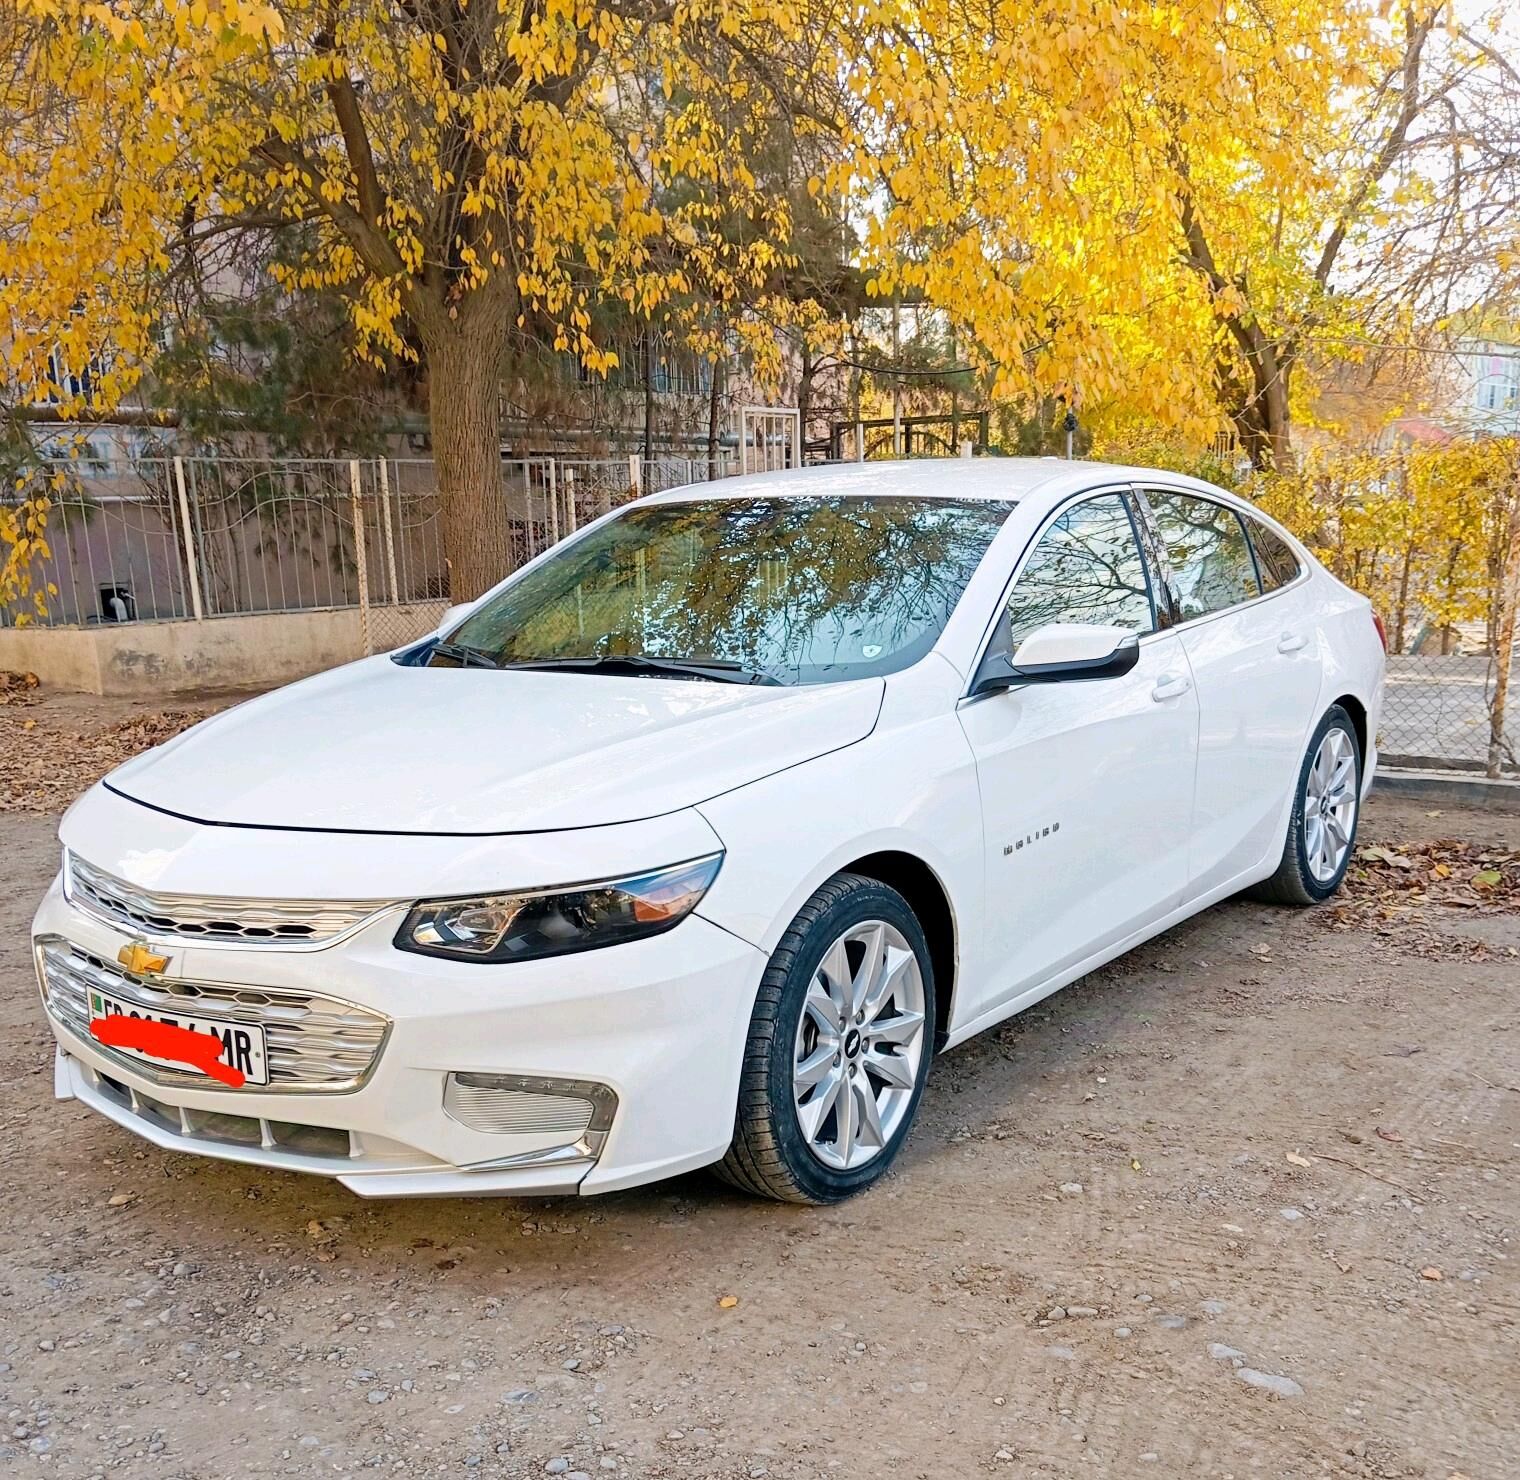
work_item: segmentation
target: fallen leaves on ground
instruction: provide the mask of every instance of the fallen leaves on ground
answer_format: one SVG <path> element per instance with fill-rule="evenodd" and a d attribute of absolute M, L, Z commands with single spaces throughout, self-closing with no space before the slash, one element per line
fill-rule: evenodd
<path fill-rule="evenodd" d="M 49 813 L 62 811 L 90 785 L 132 757 L 166 741 L 215 711 L 216 706 L 195 706 L 141 714 L 87 730 L 73 727 L 63 715 L 38 726 L 29 721 L 15 726 L 0 750 L 0 811 Z"/>
<path fill-rule="evenodd" d="M 1357 848 L 1341 892 L 1321 917 L 1330 928 L 1367 930 L 1384 936 L 1396 936 L 1403 948 L 1425 956 L 1456 955 L 1480 958 L 1491 954 L 1493 949 L 1479 942 L 1455 938 L 1440 931 L 1440 912 L 1448 910 L 1480 914 L 1520 913 L 1520 853 L 1449 838 L 1425 842 L 1377 842 Z"/>
<path fill-rule="evenodd" d="M 41 695 L 38 677 L 35 673 L 0 670 L 0 705 L 35 704 L 40 701 Z"/>

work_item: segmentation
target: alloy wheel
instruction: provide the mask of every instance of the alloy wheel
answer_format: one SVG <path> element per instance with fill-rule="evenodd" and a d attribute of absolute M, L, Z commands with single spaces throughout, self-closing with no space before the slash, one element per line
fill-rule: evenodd
<path fill-rule="evenodd" d="M 1334 880 L 1343 865 L 1354 834 L 1358 806 L 1356 753 L 1353 739 L 1342 729 L 1333 726 L 1323 736 L 1306 779 L 1304 806 L 1304 844 L 1308 866 L 1315 879 L 1321 884 Z"/>
<path fill-rule="evenodd" d="M 925 1046 L 925 992 L 918 959 L 899 929 L 883 920 L 869 920 L 849 927 L 825 952 L 808 988 L 796 1033 L 793 1064 L 793 1096 L 800 1129 L 813 1156 L 835 1170 L 855 1170 L 881 1154 L 890 1143 L 911 1107 Z"/>

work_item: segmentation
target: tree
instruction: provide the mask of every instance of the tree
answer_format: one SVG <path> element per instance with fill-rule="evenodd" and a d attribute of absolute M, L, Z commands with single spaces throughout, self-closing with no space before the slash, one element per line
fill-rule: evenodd
<path fill-rule="evenodd" d="M 147 362 L 164 284 L 179 263 L 232 234 L 300 231 L 303 244 L 281 279 L 288 292 L 332 288 L 345 296 L 362 356 L 419 361 L 425 378 L 454 600 L 475 596 L 510 566 L 500 499 L 498 377 L 513 335 L 536 334 L 600 371 L 616 359 L 591 333 L 597 302 L 615 301 L 646 317 L 669 298 L 697 289 L 720 303 L 768 277 L 784 254 L 788 212 L 747 167 L 752 145 L 779 111 L 812 128 L 806 98 L 836 75 L 822 8 L 806 0 L 622 0 L 605 6 L 570 0 L 208 0 L 156 7 L 115 0 L 23 0 L 11 27 L 0 114 L 13 124 L 11 149 L 0 167 L 0 311 L 14 327 L 9 362 L 21 394 L 60 393 L 58 363 L 101 365 L 86 400 L 109 406 Z M 737 216 L 748 224 L 742 237 L 716 226 Z"/>
<path fill-rule="evenodd" d="M 1513 244 L 1514 209 L 1520 201 L 1520 79 L 1491 35 L 1457 25 L 1441 0 L 1269 0 L 1133 7 L 1118 0 L 918 0 L 909 19 L 874 36 L 854 84 L 874 117 L 849 164 L 853 187 L 877 192 L 866 238 L 879 289 L 943 305 L 996 376 L 998 394 L 1032 404 L 1042 395 L 1070 396 L 1085 413 L 1170 425 L 1204 446 L 1227 417 L 1256 466 L 1292 469 L 1292 426 L 1303 414 L 1309 389 L 1294 379 L 1309 359 L 1359 354 L 1386 341 L 1405 341 L 1449 310 L 1453 296 L 1488 286 Z"/>

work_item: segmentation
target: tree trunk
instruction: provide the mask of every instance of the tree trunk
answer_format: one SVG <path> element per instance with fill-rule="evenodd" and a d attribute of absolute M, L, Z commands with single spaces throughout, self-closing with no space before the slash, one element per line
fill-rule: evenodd
<path fill-rule="evenodd" d="M 509 533 L 500 451 L 499 372 L 505 342 L 476 321 L 468 327 L 449 327 L 426 342 L 430 419 L 450 602 L 473 600 L 509 573 L 517 564 Z"/>
<path fill-rule="evenodd" d="M 1289 372 L 1274 344 L 1266 356 L 1264 370 L 1266 377 L 1262 395 L 1266 431 L 1274 472 L 1289 476 L 1296 471 L 1296 460 L 1291 441 L 1291 417 L 1288 380 Z"/>
<path fill-rule="evenodd" d="M 1396 613 L 1393 649 L 1394 655 L 1402 655 L 1405 650 L 1405 639 L 1412 568 L 1416 547 L 1412 540 L 1405 548 L 1402 564 Z"/>
<path fill-rule="evenodd" d="M 1508 537 L 1502 576 L 1498 629 L 1495 644 L 1495 681 L 1490 703 L 1490 733 L 1487 760 L 1487 776 L 1499 778 L 1506 758 L 1513 761 L 1514 756 L 1505 736 L 1508 691 L 1515 658 L 1517 610 L 1520 606 L 1520 465 L 1512 468 L 1508 493 Z"/>
<path fill-rule="evenodd" d="M 1455 599 L 1456 571 L 1463 547 L 1460 542 L 1453 542 L 1450 546 L 1443 589 L 1448 609 L 1453 605 Z M 1446 656 L 1450 654 L 1453 630 L 1451 622 L 1443 622 L 1440 632 L 1440 656 Z"/>
<path fill-rule="evenodd" d="M 708 411 L 707 443 L 708 481 L 716 481 L 718 477 L 719 428 L 724 362 L 715 360 L 711 366 L 711 378 Z"/>
<path fill-rule="evenodd" d="M 1236 378 L 1232 387 L 1239 398 L 1229 413 L 1241 443 L 1256 471 L 1272 471 L 1289 475 L 1297 469 L 1292 444 L 1291 412 L 1288 383 L 1291 370 L 1279 345 L 1253 323 L 1230 320 L 1236 346 L 1250 376 L 1250 386 L 1241 385 Z"/>
<path fill-rule="evenodd" d="M 642 338 L 642 360 L 641 364 L 643 395 L 643 437 L 642 454 L 646 468 L 651 464 L 653 455 L 655 407 L 652 364 L 651 329 L 646 325 Z"/>

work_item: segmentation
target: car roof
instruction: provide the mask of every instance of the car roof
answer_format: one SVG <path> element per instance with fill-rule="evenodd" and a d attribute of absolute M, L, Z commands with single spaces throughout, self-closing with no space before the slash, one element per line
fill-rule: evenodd
<path fill-rule="evenodd" d="M 1139 481 L 1194 488 L 1218 496 L 1222 491 L 1197 480 L 1168 471 L 1065 459 L 983 457 L 869 461 L 831 464 L 730 477 L 707 483 L 690 485 L 647 496 L 642 502 L 685 502 L 697 499 L 740 498 L 761 495 L 785 497 L 907 496 L 1054 503 L 1069 494 L 1090 488 Z"/>

